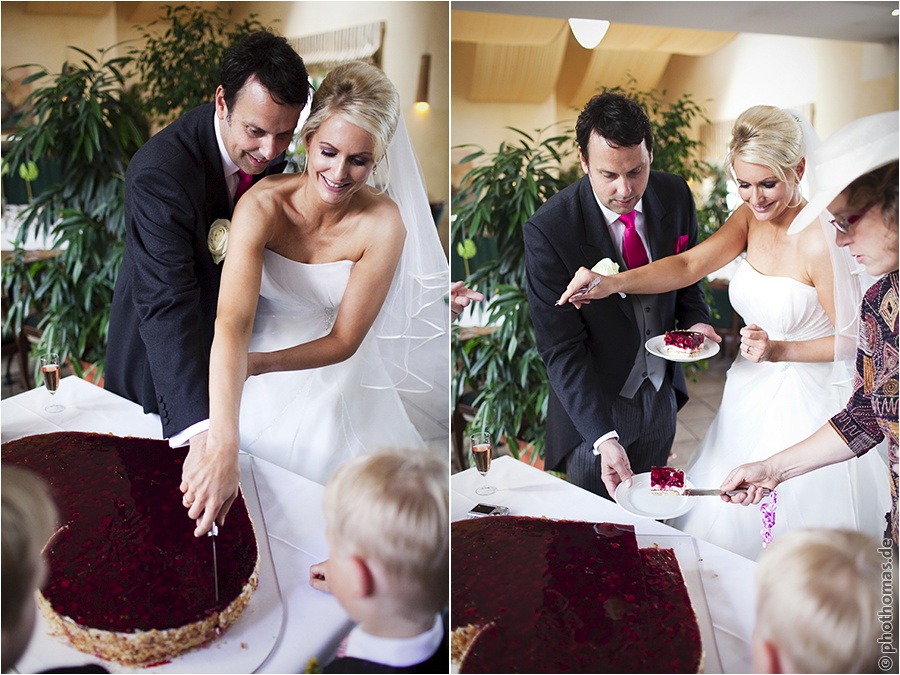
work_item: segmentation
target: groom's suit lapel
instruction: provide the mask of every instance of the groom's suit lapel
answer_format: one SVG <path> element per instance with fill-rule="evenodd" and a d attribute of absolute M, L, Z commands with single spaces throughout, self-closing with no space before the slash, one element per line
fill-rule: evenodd
<path fill-rule="evenodd" d="M 602 259 L 607 258 L 618 262 L 620 268 L 624 270 L 624 263 L 613 242 L 601 210 L 593 193 L 589 180 L 585 177 L 579 187 L 579 198 L 583 215 L 582 234 L 580 249 L 583 259 L 582 264 L 589 269 Z M 631 302 L 616 294 L 609 298 L 631 321 L 635 320 Z"/>
<path fill-rule="evenodd" d="M 653 180 L 648 185 L 643 198 L 645 229 L 647 235 L 651 260 L 655 261 L 672 253 L 674 249 L 674 238 L 669 220 L 671 214 L 653 186 Z"/>

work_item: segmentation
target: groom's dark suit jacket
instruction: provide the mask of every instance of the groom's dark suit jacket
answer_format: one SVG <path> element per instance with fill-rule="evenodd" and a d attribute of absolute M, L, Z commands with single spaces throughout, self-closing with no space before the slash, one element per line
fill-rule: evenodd
<path fill-rule="evenodd" d="M 133 157 L 126 172 L 126 247 L 114 294 L 110 320 L 105 378 L 106 388 L 143 406 L 144 412 L 159 412 L 165 438 L 169 437 L 208 417 L 209 358 L 213 337 L 221 269 L 213 260 L 206 241 L 211 224 L 219 218 L 231 219 L 232 207 L 214 127 L 214 104 L 210 103 L 192 110 L 152 137 Z M 272 162 L 266 174 L 283 171 L 283 157 Z"/>
<path fill-rule="evenodd" d="M 565 470 L 565 457 L 583 441 L 589 445 L 609 431 L 625 432 L 611 414 L 611 402 L 618 396 L 648 336 L 640 334 L 631 299 L 615 295 L 576 309 L 571 304 L 560 307 L 554 305 L 580 266 L 590 268 L 605 257 L 617 262 L 625 270 L 593 192 L 587 175 L 548 200 L 526 224 L 524 230 L 530 313 L 535 327 L 538 346 L 548 372 L 551 388 L 549 401 L 545 461 L 548 470 Z M 642 202 L 651 258 L 655 261 L 698 243 L 698 232 L 695 207 L 688 185 L 679 176 L 652 171 Z M 657 296 L 662 327 L 667 330 L 709 321 L 708 309 L 699 284 Z M 668 362 L 666 374 L 675 387 L 679 409 L 688 399 L 681 364 Z"/>

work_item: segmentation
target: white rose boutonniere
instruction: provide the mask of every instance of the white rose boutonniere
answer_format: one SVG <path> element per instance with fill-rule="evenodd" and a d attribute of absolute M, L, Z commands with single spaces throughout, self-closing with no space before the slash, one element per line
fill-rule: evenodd
<path fill-rule="evenodd" d="M 207 241 L 209 250 L 212 255 L 215 264 L 220 264 L 226 255 L 229 235 L 230 223 L 229 219 L 216 219 L 210 228 Z"/>
<path fill-rule="evenodd" d="M 604 258 L 595 264 L 591 269 L 592 272 L 605 276 L 610 276 L 619 273 L 619 267 L 618 263 L 613 261 L 609 258 Z"/>

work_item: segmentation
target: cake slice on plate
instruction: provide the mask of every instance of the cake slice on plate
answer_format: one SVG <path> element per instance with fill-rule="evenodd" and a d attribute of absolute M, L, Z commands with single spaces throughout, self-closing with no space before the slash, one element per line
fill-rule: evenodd
<path fill-rule="evenodd" d="M 665 331 L 664 340 L 664 348 L 667 353 L 672 355 L 688 357 L 695 357 L 701 352 L 705 339 L 705 335 L 699 332 L 684 330 Z"/>
<path fill-rule="evenodd" d="M 685 489 L 685 475 L 683 471 L 678 469 L 666 466 L 661 467 L 657 466 L 652 466 L 650 474 L 650 491 L 652 495 L 677 496 L 683 496 Z"/>

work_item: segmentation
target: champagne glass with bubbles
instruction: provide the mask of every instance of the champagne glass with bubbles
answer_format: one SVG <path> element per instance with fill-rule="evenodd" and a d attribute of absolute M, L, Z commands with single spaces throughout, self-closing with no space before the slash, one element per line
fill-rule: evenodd
<path fill-rule="evenodd" d="M 476 494 L 483 496 L 493 495 L 497 490 L 496 487 L 488 485 L 486 477 L 491 465 L 491 459 L 493 447 L 491 436 L 488 432 L 477 432 L 471 436 L 471 448 L 476 470 L 482 475 L 482 485 L 475 490 Z"/>
<path fill-rule="evenodd" d="M 60 376 L 60 361 L 58 353 L 48 353 L 40 356 L 42 378 L 46 388 L 50 393 L 52 397 L 56 392 L 59 386 Z M 45 410 L 52 413 L 57 413 L 63 411 L 65 407 L 57 403 L 52 403 L 44 408 Z"/>

